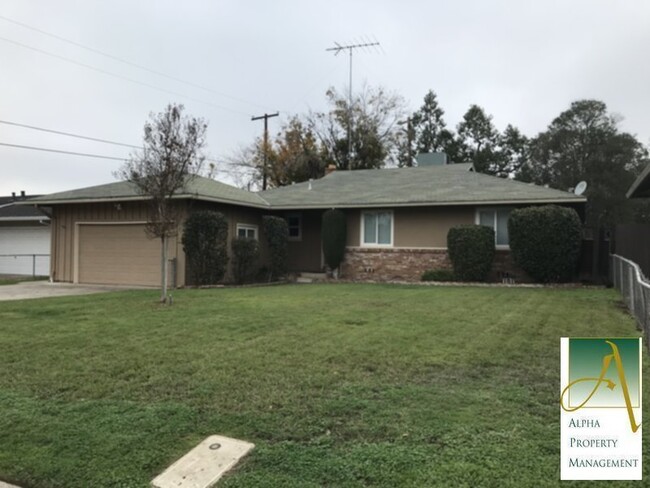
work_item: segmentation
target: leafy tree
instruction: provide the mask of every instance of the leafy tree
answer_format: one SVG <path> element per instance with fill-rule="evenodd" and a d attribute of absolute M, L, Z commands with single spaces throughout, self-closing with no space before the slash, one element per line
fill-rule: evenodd
<path fill-rule="evenodd" d="M 625 198 L 625 194 L 631 183 L 648 161 L 648 151 L 635 137 L 619 130 L 617 118 L 609 114 L 605 103 L 595 100 L 580 100 L 572 103 L 569 109 L 563 112 L 550 124 L 545 132 L 541 133 L 531 142 L 529 159 L 521 168 L 517 176 L 519 180 L 548 185 L 555 188 L 567 190 L 583 180 L 589 184 L 586 194 L 588 198 L 587 224 L 595 229 L 634 219 L 634 203 Z"/>
<path fill-rule="evenodd" d="M 431 90 L 424 96 L 424 102 L 420 109 L 413 115 L 412 119 L 417 132 L 416 141 L 416 149 L 418 153 L 433 152 L 441 151 L 443 148 L 441 134 L 445 131 L 446 124 L 443 119 L 444 111 L 438 103 L 436 94 Z"/>
<path fill-rule="evenodd" d="M 299 117 L 294 116 L 282 129 L 278 135 L 272 150 L 270 169 L 270 185 L 276 187 L 323 177 L 325 169 L 325 162 L 323 151 L 317 138 L 311 128 L 307 127 Z"/>
<path fill-rule="evenodd" d="M 527 161 L 529 154 L 529 139 L 524 135 L 515 127 L 509 124 L 499 138 L 499 148 L 496 157 L 493 161 L 493 169 L 492 174 L 502 177 L 509 177 L 514 176 L 517 172 Z"/>
<path fill-rule="evenodd" d="M 174 195 L 182 192 L 195 175 L 199 173 L 204 160 L 202 152 L 205 142 L 206 123 L 201 118 L 191 118 L 183 115 L 184 105 L 169 104 L 164 112 L 150 115 L 150 120 L 144 125 L 143 149 L 132 155 L 130 160 L 117 172 L 119 177 L 134 184 L 139 193 L 148 198 L 151 209 L 146 227 L 147 233 L 153 238 L 159 238 L 161 242 L 161 302 L 166 304 L 168 283 L 168 239 L 177 234 L 180 217 L 178 209 L 171 200 Z"/>
<path fill-rule="evenodd" d="M 228 223 L 223 213 L 211 211 L 199 211 L 191 213 L 184 223 L 182 240 L 183 248 L 188 260 L 188 266 L 193 282 L 198 285 L 208 285 L 215 284 L 223 279 L 228 261 L 227 248 Z"/>
<path fill-rule="evenodd" d="M 458 140 L 461 145 L 460 152 L 464 155 L 463 162 L 472 162 L 477 172 L 493 174 L 498 166 L 494 161 L 498 156 L 499 133 L 492 121 L 492 117 L 486 114 L 483 108 L 477 105 L 471 105 L 467 112 L 463 115 L 463 120 L 458 124 L 457 128 Z"/>
<path fill-rule="evenodd" d="M 404 113 L 404 102 L 401 96 L 387 92 L 382 88 L 366 88 L 354 98 L 350 112 L 348 98 L 330 87 L 326 95 L 331 108 L 328 112 L 311 113 L 308 117 L 310 127 L 321 141 L 326 157 L 326 162 L 335 164 L 338 169 L 367 169 L 378 168 L 396 159 L 397 123 Z M 349 155 L 348 138 L 348 130 L 351 122 L 352 152 Z"/>
<path fill-rule="evenodd" d="M 458 162 L 464 156 L 459 154 L 459 144 L 453 132 L 446 128 L 446 123 L 443 118 L 444 111 L 439 105 L 435 92 L 431 90 L 424 96 L 423 105 L 407 119 L 405 133 L 403 133 L 398 144 L 398 166 L 412 166 L 417 153 L 445 152 L 452 162 Z"/>

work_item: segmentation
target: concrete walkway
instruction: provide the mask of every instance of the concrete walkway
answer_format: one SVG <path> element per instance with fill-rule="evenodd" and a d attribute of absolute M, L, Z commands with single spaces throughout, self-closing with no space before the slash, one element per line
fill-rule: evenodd
<path fill-rule="evenodd" d="M 129 289 L 132 287 L 126 287 L 103 285 L 75 285 L 67 283 L 50 283 L 47 281 L 28 281 L 12 285 L 4 285 L 0 286 L 0 301 L 16 300 L 53 297 L 84 295 Z"/>

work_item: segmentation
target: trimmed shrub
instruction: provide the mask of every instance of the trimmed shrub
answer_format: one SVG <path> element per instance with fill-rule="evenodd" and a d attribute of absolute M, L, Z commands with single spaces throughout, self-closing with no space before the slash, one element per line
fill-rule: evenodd
<path fill-rule="evenodd" d="M 237 237 L 232 240 L 233 266 L 233 276 L 237 284 L 242 284 L 254 281 L 258 270 L 259 250 L 258 240 L 244 237 Z"/>
<path fill-rule="evenodd" d="M 262 220 L 263 229 L 268 247 L 270 264 L 269 262 L 268 272 L 266 276 L 269 281 L 280 278 L 286 275 L 288 264 L 288 240 L 289 234 L 287 221 L 281 217 L 271 216 L 264 216 Z"/>
<path fill-rule="evenodd" d="M 510 215 L 508 226 L 511 252 L 516 263 L 535 280 L 543 283 L 568 281 L 575 275 L 581 250 L 582 235 L 580 218 L 574 209 L 552 205 L 516 209 Z"/>
<path fill-rule="evenodd" d="M 347 218 L 343 211 L 336 209 L 331 209 L 324 212 L 322 218 L 322 245 L 324 257 L 326 264 L 333 270 L 337 269 L 343 260 L 347 238 Z"/>
<path fill-rule="evenodd" d="M 183 228 L 182 245 L 188 261 L 189 282 L 198 285 L 208 285 L 217 283 L 223 279 L 228 261 L 227 247 L 228 225 L 227 221 L 222 213 L 211 211 L 199 211 L 191 214 L 185 222 Z"/>
<path fill-rule="evenodd" d="M 425 281 L 448 282 L 455 281 L 455 276 L 453 270 L 443 269 L 433 269 L 425 271 L 422 275 L 421 281 Z"/>
<path fill-rule="evenodd" d="M 491 269 L 495 251 L 495 235 L 493 229 L 485 226 L 473 225 L 459 225 L 451 228 L 448 233 L 447 240 L 448 253 L 453 266 L 455 277 L 461 281 L 485 281 Z"/>

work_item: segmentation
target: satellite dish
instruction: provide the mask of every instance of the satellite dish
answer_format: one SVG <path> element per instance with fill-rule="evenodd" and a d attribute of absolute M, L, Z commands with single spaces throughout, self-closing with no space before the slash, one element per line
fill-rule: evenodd
<path fill-rule="evenodd" d="M 587 189 L 587 185 L 586 181 L 580 181 L 577 185 L 574 190 L 574 194 L 577 196 L 581 196 L 586 190 Z"/>

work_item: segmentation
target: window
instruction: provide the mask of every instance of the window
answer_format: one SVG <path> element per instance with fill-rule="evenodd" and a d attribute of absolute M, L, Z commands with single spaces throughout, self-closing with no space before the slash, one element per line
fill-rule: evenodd
<path fill-rule="evenodd" d="M 288 234 L 290 240 L 301 240 L 302 235 L 301 226 L 301 214 L 287 214 L 286 218 L 288 226 Z"/>
<path fill-rule="evenodd" d="M 512 209 L 508 208 L 501 208 L 499 209 L 479 209 L 477 213 L 477 224 L 492 228 L 495 232 L 495 246 L 509 247 L 508 220 Z"/>
<path fill-rule="evenodd" d="M 393 242 L 393 213 L 390 211 L 378 211 L 374 212 L 362 212 L 362 237 L 361 235 L 362 245 L 371 246 L 392 246 Z"/>
<path fill-rule="evenodd" d="M 240 238 L 258 239 L 258 226 L 254 225 L 245 224 L 241 224 L 237 223 L 237 236 Z"/>

